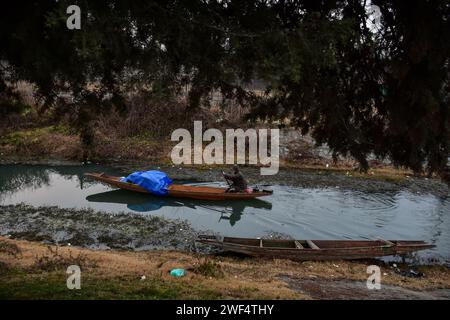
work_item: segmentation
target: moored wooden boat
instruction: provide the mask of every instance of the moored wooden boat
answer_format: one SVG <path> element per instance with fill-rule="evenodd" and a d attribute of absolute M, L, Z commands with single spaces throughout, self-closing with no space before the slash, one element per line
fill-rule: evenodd
<path fill-rule="evenodd" d="M 250 193 L 244 193 L 226 192 L 226 188 L 202 186 L 196 186 L 171 184 L 168 188 L 168 196 L 172 197 L 187 198 L 201 200 L 242 200 L 251 199 L 264 196 L 271 195 L 272 191 L 267 190 L 257 191 Z M 101 182 L 123 189 L 143 193 L 150 193 L 149 191 L 135 184 L 120 181 L 121 177 L 110 176 L 103 173 L 85 173 L 85 175 Z"/>
<path fill-rule="evenodd" d="M 404 255 L 413 252 L 433 248 L 434 246 L 421 241 L 395 240 L 376 240 L 372 241 L 356 240 L 285 240 L 219 237 L 207 235 L 200 235 L 197 240 L 198 242 L 215 246 L 227 251 L 245 254 L 256 257 L 262 257 L 284 259 L 288 259 L 300 261 L 311 260 L 341 260 L 366 259 L 385 256 L 398 255 Z"/>

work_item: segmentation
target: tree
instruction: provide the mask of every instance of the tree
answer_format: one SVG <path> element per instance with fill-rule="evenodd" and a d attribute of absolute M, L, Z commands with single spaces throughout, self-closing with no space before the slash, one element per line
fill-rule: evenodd
<path fill-rule="evenodd" d="M 303 133 L 310 132 L 318 143 L 327 143 L 335 155 L 350 155 L 359 161 L 363 172 L 368 168 L 367 158 L 371 153 L 381 158 L 389 157 L 395 164 L 408 167 L 419 173 L 424 167 L 430 173 L 446 171 L 450 148 L 449 117 L 449 3 L 444 0 L 381 1 L 375 0 L 301 0 L 297 1 L 255 0 L 240 1 L 234 0 L 189 1 L 173 0 L 132 1 L 114 0 L 106 2 L 51 0 L 16 2 L 3 10 L 0 25 L 2 44 L 0 51 L 0 98 L 11 97 L 10 84 L 24 79 L 36 85 L 44 108 L 53 108 L 56 114 L 69 112 L 86 145 L 93 139 L 89 124 L 93 116 L 114 106 L 123 109 L 126 93 L 137 88 L 143 88 L 153 94 L 176 95 L 184 85 L 190 84 L 189 105 L 192 110 L 207 102 L 206 95 L 218 89 L 226 97 L 252 107 L 251 119 L 290 117 Z M 67 16 L 65 9 L 71 4 L 80 5 L 82 15 L 82 30 L 69 30 L 65 27 Z M 245 90 L 245 84 L 255 78 L 267 84 L 265 96 L 259 97 Z M 374 24 L 369 21 L 371 4 L 380 9 L 380 20 Z"/>

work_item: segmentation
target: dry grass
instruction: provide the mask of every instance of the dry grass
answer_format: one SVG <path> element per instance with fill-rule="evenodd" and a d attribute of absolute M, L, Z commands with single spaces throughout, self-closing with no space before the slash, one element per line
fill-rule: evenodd
<path fill-rule="evenodd" d="M 71 250 L 67 252 L 61 253 L 60 247 L 54 246 L 47 246 L 47 251 L 44 255 L 36 255 L 33 267 L 37 270 L 44 271 L 54 271 L 65 270 L 68 266 L 72 265 L 76 265 L 84 269 L 88 269 L 92 268 L 96 266 L 96 262 L 92 259 L 88 259 L 86 254 L 79 250 L 75 256 Z"/>
<path fill-rule="evenodd" d="M 235 299 L 310 299 L 308 295 L 293 290 L 283 281 L 279 279 L 280 274 L 301 279 L 310 279 L 315 277 L 331 281 L 341 279 L 360 281 L 366 281 L 368 275 L 366 274 L 367 263 L 339 261 L 333 262 L 305 262 L 301 263 L 283 260 L 238 259 L 230 257 L 204 257 L 193 254 L 169 251 L 131 252 L 107 251 L 99 251 L 77 248 L 60 247 L 57 254 L 69 262 L 70 257 L 82 256 L 85 263 L 90 262 L 95 263 L 95 268 L 90 268 L 87 272 L 92 279 L 103 279 L 102 282 L 126 280 L 129 287 L 134 284 L 128 280 L 133 278 L 136 284 L 143 275 L 149 281 L 160 281 L 164 286 L 179 285 L 190 292 L 185 294 L 191 297 L 202 297 L 201 292 L 207 291 L 215 297 Z M 423 290 L 441 288 L 450 288 L 450 272 L 448 268 L 436 266 L 424 267 L 425 277 L 421 278 L 407 278 L 394 273 L 389 267 L 381 266 L 383 283 L 416 290 Z M 25 241 L 1 239 L 2 242 L 16 244 L 22 253 L 20 258 L 0 252 L 0 261 L 12 267 L 28 270 L 35 267 L 36 256 L 44 256 L 49 253 L 47 247 L 41 244 Z M 183 268 L 189 271 L 184 278 L 173 278 L 169 273 L 172 268 Z M 126 287 L 127 283 L 121 284 Z"/>
<path fill-rule="evenodd" d="M 13 258 L 18 258 L 21 253 L 21 251 L 17 244 L 13 242 L 9 241 L 4 241 L 4 240 L 0 238 L 0 254 L 3 255 L 7 255 L 15 257 Z"/>
<path fill-rule="evenodd" d="M 216 261 L 215 261 L 208 257 L 203 258 L 199 263 L 195 263 L 191 269 L 194 273 L 208 277 L 213 278 L 222 278 L 224 277 L 224 273 L 222 269 L 221 264 Z"/>
<path fill-rule="evenodd" d="M 388 165 L 375 167 L 371 167 L 367 173 L 362 173 L 354 168 L 358 165 L 353 161 L 341 161 L 335 164 L 330 164 L 330 162 L 322 159 L 315 159 L 317 160 L 305 161 L 292 161 L 280 160 L 280 167 L 287 169 L 291 168 L 294 169 L 310 170 L 325 174 L 330 173 L 340 174 L 352 177 L 366 179 L 371 179 L 394 182 L 402 181 L 414 175 L 412 171 L 407 169 L 398 169 Z M 328 168 L 325 166 L 329 164 Z"/>

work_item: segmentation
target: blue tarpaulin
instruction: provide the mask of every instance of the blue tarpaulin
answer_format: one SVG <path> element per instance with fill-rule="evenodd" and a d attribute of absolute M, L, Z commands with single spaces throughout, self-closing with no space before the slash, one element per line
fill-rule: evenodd
<path fill-rule="evenodd" d="M 153 194 L 160 196 L 167 195 L 168 191 L 168 187 L 173 181 L 164 173 L 160 171 L 154 170 L 150 170 L 152 171 L 135 172 L 126 177 L 121 179 L 122 182 L 130 182 L 138 185 L 144 188 Z"/>

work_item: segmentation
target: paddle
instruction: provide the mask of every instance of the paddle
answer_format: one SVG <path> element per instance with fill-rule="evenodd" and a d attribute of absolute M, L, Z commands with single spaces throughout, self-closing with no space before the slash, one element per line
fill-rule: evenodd
<path fill-rule="evenodd" d="M 231 188 L 231 185 L 227 178 L 226 179 L 225 174 L 223 170 L 222 172 L 221 172 L 223 177 L 226 181 L 229 187 Z"/>

